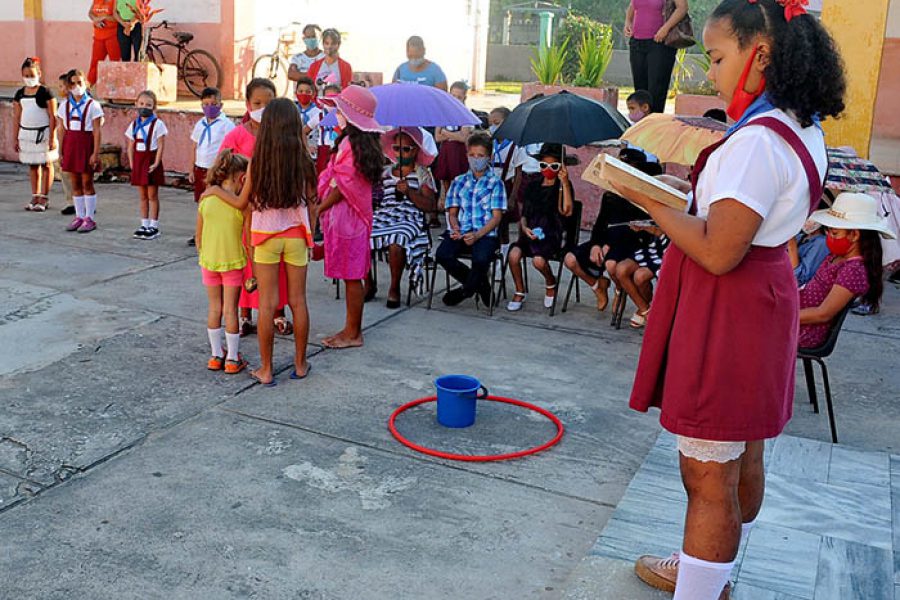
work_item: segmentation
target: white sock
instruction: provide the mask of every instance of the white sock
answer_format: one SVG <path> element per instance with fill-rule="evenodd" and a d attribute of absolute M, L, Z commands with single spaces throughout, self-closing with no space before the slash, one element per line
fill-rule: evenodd
<path fill-rule="evenodd" d="M 95 213 L 97 202 L 97 194 L 91 195 L 85 195 L 83 199 L 85 204 L 85 217 L 93 219 Z"/>
<path fill-rule="evenodd" d="M 231 333 L 225 333 L 225 335 L 227 346 L 227 359 L 237 361 L 239 356 L 240 333 L 229 334 Z"/>
<path fill-rule="evenodd" d="M 150 219 L 141 219 L 141 226 L 147 228 L 151 227 L 150 226 Z"/>
<path fill-rule="evenodd" d="M 211 350 L 212 356 L 223 358 L 223 328 L 220 328 L 214 329 L 207 329 Z"/>
<path fill-rule="evenodd" d="M 151 228 L 158 229 L 159 227 L 159 221 L 157 220 L 151 220 L 153 219 L 149 220 L 149 225 Z"/>
<path fill-rule="evenodd" d="M 745 543 L 749 535 L 755 524 L 756 520 L 754 520 L 746 523 L 742 523 L 741 530 L 741 544 Z"/>
<path fill-rule="evenodd" d="M 84 218 L 86 214 L 85 201 L 85 196 L 73 196 L 73 202 L 75 207 L 76 213 L 76 218 Z"/>
<path fill-rule="evenodd" d="M 724 587 L 728 583 L 730 575 L 734 565 L 734 561 L 727 563 L 711 562 L 692 557 L 681 550 L 676 588 L 673 600 L 718 600 Z"/>

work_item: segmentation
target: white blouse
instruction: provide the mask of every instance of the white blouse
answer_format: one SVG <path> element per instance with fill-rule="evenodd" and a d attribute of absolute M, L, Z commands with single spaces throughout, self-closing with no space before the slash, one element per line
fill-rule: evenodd
<path fill-rule="evenodd" d="M 710 158 L 697 183 L 696 191 L 697 215 L 705 219 L 712 204 L 722 199 L 734 199 L 760 215 L 763 221 L 753 240 L 753 245 L 771 247 L 782 245 L 798 233 L 808 216 L 810 207 L 810 190 L 804 168 L 797 154 L 783 138 L 770 129 L 760 126 L 743 128 L 732 135 Z M 798 135 L 809 151 L 816 165 L 820 180 L 824 180 L 828 162 L 822 130 L 817 125 L 804 128 L 790 115 L 778 108 L 753 118 L 750 122 L 763 117 L 773 117 L 785 123 Z"/>

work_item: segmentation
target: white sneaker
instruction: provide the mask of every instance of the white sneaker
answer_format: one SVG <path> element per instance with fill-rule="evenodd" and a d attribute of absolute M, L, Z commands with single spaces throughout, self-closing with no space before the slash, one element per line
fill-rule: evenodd
<path fill-rule="evenodd" d="M 521 310 L 524 304 L 526 297 L 526 293 L 516 292 L 514 295 L 512 300 L 510 300 L 506 307 L 508 312 L 516 312 Z M 518 302 L 514 299 L 518 297 L 522 298 Z"/>

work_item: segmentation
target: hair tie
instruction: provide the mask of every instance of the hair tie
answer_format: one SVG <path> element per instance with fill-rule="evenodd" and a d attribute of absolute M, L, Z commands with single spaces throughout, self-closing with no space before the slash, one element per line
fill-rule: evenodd
<path fill-rule="evenodd" d="M 785 19 L 788 23 L 795 17 L 807 14 L 806 6 L 809 4 L 809 0 L 776 0 L 777 3 L 784 7 L 785 11 Z"/>

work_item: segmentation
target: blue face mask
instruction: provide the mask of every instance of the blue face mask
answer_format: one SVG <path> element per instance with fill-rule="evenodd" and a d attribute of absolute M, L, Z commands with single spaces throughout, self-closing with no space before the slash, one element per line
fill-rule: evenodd
<path fill-rule="evenodd" d="M 490 157 L 468 157 L 469 166 L 472 171 L 476 173 L 480 173 L 486 171 L 490 163 Z"/>
<path fill-rule="evenodd" d="M 409 63 L 411 67 L 416 68 L 417 68 L 424 64 L 425 60 L 424 58 L 415 58 L 413 59 L 409 59 Z"/>
<path fill-rule="evenodd" d="M 304 44 L 308 50 L 312 50 L 317 49 L 318 45 L 318 39 L 314 37 L 312 38 L 303 38 Z"/>

